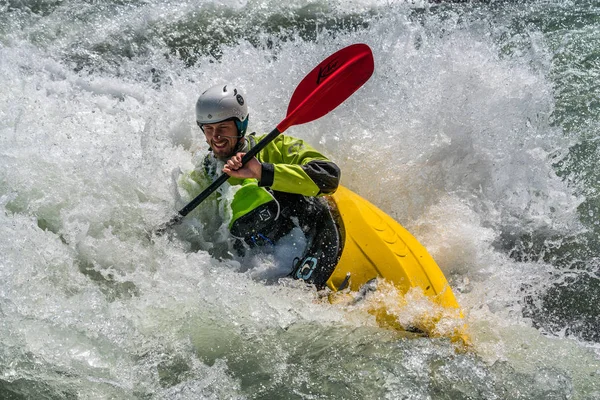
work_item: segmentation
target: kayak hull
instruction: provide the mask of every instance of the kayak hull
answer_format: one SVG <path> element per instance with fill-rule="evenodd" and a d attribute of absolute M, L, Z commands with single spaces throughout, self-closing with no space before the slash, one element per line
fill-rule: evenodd
<path fill-rule="evenodd" d="M 345 187 L 340 186 L 335 194 L 328 197 L 336 206 L 331 208 L 339 213 L 339 225 L 343 247 L 338 263 L 327 281 L 327 286 L 334 292 L 348 289 L 352 292 L 358 291 L 369 282 L 376 279 L 391 283 L 401 295 L 405 295 L 408 291 L 414 288 L 420 289 L 431 301 L 445 309 L 453 310 L 457 318 L 462 318 L 459 305 L 449 284 L 440 268 L 425 248 L 408 231 L 392 218 L 371 203 Z M 389 315 L 383 317 L 389 319 Z"/>

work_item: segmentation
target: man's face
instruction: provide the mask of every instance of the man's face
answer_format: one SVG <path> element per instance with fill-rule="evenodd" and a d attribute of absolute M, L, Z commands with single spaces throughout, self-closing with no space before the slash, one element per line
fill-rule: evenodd
<path fill-rule="evenodd" d="M 235 148 L 238 141 L 239 140 L 236 126 L 234 121 L 230 120 L 212 124 L 207 124 L 201 125 L 207 142 L 210 146 L 215 156 L 220 159 L 227 159 L 234 155 Z"/>

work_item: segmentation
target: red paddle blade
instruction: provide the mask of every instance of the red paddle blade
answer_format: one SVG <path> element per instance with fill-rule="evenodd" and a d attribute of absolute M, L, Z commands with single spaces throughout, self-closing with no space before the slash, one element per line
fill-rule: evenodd
<path fill-rule="evenodd" d="M 306 76 L 297 87 L 289 103 L 286 118 L 276 127 L 281 133 L 291 126 L 306 123 L 319 118 L 331 111 L 343 102 L 366 82 L 372 74 L 374 69 L 374 62 L 371 50 L 366 44 L 353 44 L 336 52 L 323 61 Z"/>

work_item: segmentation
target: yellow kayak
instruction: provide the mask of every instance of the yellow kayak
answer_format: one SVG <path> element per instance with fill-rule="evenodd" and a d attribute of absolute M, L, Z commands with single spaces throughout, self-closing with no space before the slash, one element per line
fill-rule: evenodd
<path fill-rule="evenodd" d="M 306 245 L 302 257 L 295 258 L 290 276 L 313 285 L 319 290 L 327 288 L 331 290 L 330 301 L 338 303 L 358 304 L 376 317 L 377 322 L 383 326 L 396 328 L 403 331 L 415 331 L 431 336 L 449 336 L 453 338 L 462 336 L 454 326 L 463 327 L 460 309 L 453 292 L 443 273 L 424 247 L 405 229 L 395 220 L 372 204 L 347 188 L 340 186 L 333 195 L 320 197 L 308 197 L 278 192 L 277 209 L 264 209 L 266 215 L 284 215 L 283 221 L 291 220 L 290 216 L 297 216 L 296 225 L 302 228 L 306 239 Z M 261 242 L 256 237 L 272 244 L 284 235 L 261 229 L 261 233 L 254 233 L 246 244 L 259 246 Z M 288 231 L 285 222 L 272 225 L 281 228 L 282 233 Z M 253 220 L 250 227 L 258 231 L 257 222 Z M 449 323 L 453 319 L 460 323 Z M 276 207 L 273 201 L 269 206 Z"/>
<path fill-rule="evenodd" d="M 339 187 L 335 194 L 331 196 L 343 222 L 342 234 L 343 248 L 338 264 L 327 282 L 327 286 L 334 291 L 347 287 L 355 291 L 374 278 L 382 277 L 392 282 L 404 293 L 415 286 L 421 288 L 427 296 L 434 298 L 441 306 L 459 308 L 458 304 L 450 287 L 443 273 L 424 247 L 401 225 L 371 203 L 345 187 Z"/>
<path fill-rule="evenodd" d="M 369 202 L 347 188 L 339 186 L 337 192 L 328 198 L 335 206 L 331 208 L 333 213 L 339 213 L 337 220 L 340 233 L 341 254 L 335 267 L 326 284 L 333 292 L 356 292 L 375 279 L 391 284 L 400 296 L 396 301 L 410 307 L 404 297 L 410 291 L 422 292 L 423 298 L 427 298 L 437 306 L 437 311 L 431 315 L 423 316 L 422 321 L 415 328 L 435 337 L 435 325 L 443 318 L 453 318 L 462 320 L 462 314 L 453 292 L 443 273 L 425 248 L 410 233 L 391 217 Z M 373 311 L 381 324 L 403 329 L 389 311 L 382 308 Z M 452 338 L 467 341 L 462 321 L 459 328 L 449 333 Z"/>

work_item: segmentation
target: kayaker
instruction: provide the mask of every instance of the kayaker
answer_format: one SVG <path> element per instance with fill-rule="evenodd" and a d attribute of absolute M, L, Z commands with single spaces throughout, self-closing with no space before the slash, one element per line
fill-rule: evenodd
<path fill-rule="evenodd" d="M 211 87 L 201 94 L 196 103 L 196 120 L 210 148 L 200 167 L 190 176 L 202 186 L 208 177 L 211 182 L 222 172 L 229 174 L 228 184 L 240 185 L 231 202 L 231 219 L 228 226 L 231 235 L 236 239 L 234 249 L 242 256 L 248 248 L 275 244 L 297 225 L 309 238 L 305 256 L 296 260 L 291 274 L 323 288 L 337 261 L 339 243 L 330 236 L 337 236 L 327 204 L 322 197 L 335 192 L 340 180 L 340 169 L 336 164 L 302 140 L 281 134 L 242 167 L 241 160 L 244 154 L 264 137 L 251 133 L 246 135 L 249 117 L 246 99 L 240 89 L 231 84 L 222 84 Z"/>

